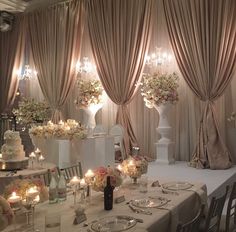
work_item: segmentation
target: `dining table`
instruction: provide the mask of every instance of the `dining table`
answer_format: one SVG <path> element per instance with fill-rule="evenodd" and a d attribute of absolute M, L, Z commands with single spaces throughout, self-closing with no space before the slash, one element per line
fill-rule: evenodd
<path fill-rule="evenodd" d="M 123 183 L 122 186 L 114 190 L 114 199 L 123 199 L 122 202 L 113 204 L 113 209 L 108 211 L 104 210 L 104 197 L 102 192 L 91 191 L 91 196 L 80 201 L 80 197 L 79 196 L 75 205 L 74 202 L 74 196 L 70 193 L 68 193 L 67 200 L 56 204 L 50 204 L 46 202 L 36 205 L 34 219 L 34 231 L 45 231 L 45 219 L 46 215 L 60 215 L 60 220 L 61 232 L 79 232 L 94 232 L 97 224 L 101 227 L 98 231 L 112 231 L 110 230 L 103 229 L 99 223 L 105 220 L 115 218 L 124 218 L 133 219 L 124 228 L 125 231 L 130 232 L 136 231 L 161 232 L 172 232 L 176 231 L 177 224 L 181 222 L 183 223 L 188 221 L 194 217 L 202 204 L 206 204 L 207 200 L 207 191 L 205 183 L 192 183 L 161 179 L 158 181 L 158 185 L 154 185 L 158 180 L 148 180 L 148 184 L 147 193 L 140 192 L 139 180 L 135 185 L 130 178 L 126 178 Z M 77 207 L 84 208 L 87 220 L 75 225 L 73 222 L 75 218 L 75 210 Z M 13 224 L 5 230 L 7 232 L 12 230 Z M 167 187 L 172 185 L 176 187 L 174 189 L 170 189 Z M 147 202 L 153 203 L 147 207 Z M 182 188 L 178 188 L 178 186 L 185 186 Z M 15 228 L 20 225 L 16 224 Z"/>

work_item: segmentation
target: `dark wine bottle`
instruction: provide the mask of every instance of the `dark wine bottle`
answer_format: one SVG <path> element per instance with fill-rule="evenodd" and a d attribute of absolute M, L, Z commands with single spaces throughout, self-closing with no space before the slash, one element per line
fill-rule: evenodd
<path fill-rule="evenodd" d="M 104 189 L 104 209 L 107 210 L 112 210 L 113 206 L 113 188 L 110 182 L 110 176 L 107 176 L 107 183 L 105 188 Z"/>

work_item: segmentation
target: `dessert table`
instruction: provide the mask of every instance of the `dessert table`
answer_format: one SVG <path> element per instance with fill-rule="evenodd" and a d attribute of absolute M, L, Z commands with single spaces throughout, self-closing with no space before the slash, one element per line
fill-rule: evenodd
<path fill-rule="evenodd" d="M 34 145 L 39 148 L 44 156 L 46 161 L 53 163 L 61 168 L 64 168 L 72 165 L 79 161 L 80 161 L 84 170 L 91 169 L 101 166 L 114 165 L 115 161 L 114 141 L 114 137 L 109 135 L 104 136 L 99 136 L 89 137 L 85 139 L 71 139 L 73 140 L 63 139 L 49 138 L 47 139 L 36 137 L 31 136 Z"/>
<path fill-rule="evenodd" d="M 119 191 L 123 191 L 125 196 L 125 201 L 118 204 L 113 204 L 113 210 L 109 211 L 105 211 L 103 208 L 103 193 L 92 192 L 90 203 L 85 206 L 85 212 L 87 216 L 86 224 L 83 222 L 77 225 L 73 225 L 73 221 L 75 217 L 74 211 L 71 207 L 73 204 L 73 197 L 68 195 L 68 199 L 64 202 L 51 205 L 47 202 L 37 205 L 35 211 L 35 226 L 34 228 L 44 232 L 45 220 L 45 214 L 60 214 L 61 218 L 61 231 L 66 231 L 75 232 L 79 231 L 84 232 L 94 232 L 91 228 L 92 222 L 108 216 L 121 215 L 130 216 L 136 218 L 142 219 L 144 223 L 138 223 L 133 227 L 125 231 L 128 232 L 138 231 L 161 232 L 175 232 L 177 224 L 181 221 L 183 223 L 191 219 L 197 212 L 202 202 L 206 202 L 207 198 L 206 189 L 206 185 L 199 183 L 193 183 L 192 187 L 186 190 L 180 190 L 173 192 L 164 193 L 160 187 L 151 187 L 151 183 L 149 183 L 147 193 L 139 193 L 139 187 L 136 187 L 128 180 Z M 157 208 L 144 209 L 152 213 L 152 215 L 148 215 L 140 213 L 138 214 L 132 211 L 129 206 L 129 201 L 136 199 L 148 198 L 153 199 L 157 197 L 163 197 L 169 200 L 167 204 Z M 5 231 L 9 231 L 13 226 L 9 226 Z M 161 183 L 165 183 L 165 181 L 161 181 Z"/>
<path fill-rule="evenodd" d="M 42 168 L 37 168 L 33 169 L 27 168 L 28 169 L 19 170 L 15 173 L 8 171 L 0 171 L 0 193 L 1 195 L 4 191 L 5 186 L 6 186 L 12 182 L 15 179 L 19 178 L 19 176 L 23 176 L 21 177 L 33 175 L 46 173 L 49 170 L 47 169 L 51 169 L 55 168 L 55 165 L 51 163 L 46 163 L 45 161 Z"/>

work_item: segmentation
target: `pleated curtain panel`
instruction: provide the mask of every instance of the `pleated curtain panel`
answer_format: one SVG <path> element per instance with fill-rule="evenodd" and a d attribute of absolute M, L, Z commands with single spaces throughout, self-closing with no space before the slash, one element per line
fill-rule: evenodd
<path fill-rule="evenodd" d="M 236 7 L 235 0 L 163 0 L 164 8 L 170 39 L 179 68 L 187 84 L 198 98 L 205 103 L 204 109 L 202 113 L 196 148 L 193 154 L 192 165 L 198 168 L 225 169 L 231 166 L 230 154 L 220 134 L 215 107 L 216 101 L 224 92 L 227 86 L 235 73 L 236 63 L 236 23 L 235 25 Z"/>
<path fill-rule="evenodd" d="M 76 63 L 79 58 L 81 49 L 85 15 L 84 2 L 83 0 L 78 1 L 74 0 L 74 1 L 59 4 L 50 8 L 32 12 L 28 14 L 29 34 L 34 62 L 36 69 L 38 72 L 38 80 L 44 96 L 52 109 L 52 121 L 56 123 L 63 118 L 61 110 L 67 99 L 71 89 L 74 85 L 76 78 L 75 67 Z"/>
<path fill-rule="evenodd" d="M 130 154 L 131 147 L 137 145 L 137 141 L 132 126 L 128 106 L 137 90 L 136 82 L 140 79 L 145 62 L 145 55 L 149 46 L 151 26 L 152 6 L 152 0 L 90 0 L 88 3 L 88 25 L 92 49 L 97 68 L 98 74 L 105 90 L 109 97 L 115 104 L 119 105 L 116 119 L 116 123 L 121 124 L 125 129 L 124 142 L 126 153 Z"/>
<path fill-rule="evenodd" d="M 12 30 L 7 32 L 0 32 L 0 83 L 1 81 L 0 88 L 0 114 L 10 112 L 10 109 L 15 99 L 16 94 L 18 87 L 18 81 L 17 72 L 21 65 L 21 60 L 22 60 L 25 42 L 24 35 L 25 37 L 25 24 L 24 17 L 17 15 L 14 22 L 14 26 Z"/>

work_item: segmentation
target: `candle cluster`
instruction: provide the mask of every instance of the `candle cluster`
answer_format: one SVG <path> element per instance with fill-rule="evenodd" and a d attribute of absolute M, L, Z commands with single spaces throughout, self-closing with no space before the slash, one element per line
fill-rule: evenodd
<path fill-rule="evenodd" d="M 87 136 L 87 132 L 85 128 L 81 125 L 81 123 L 71 119 L 69 119 L 65 122 L 61 120 L 58 124 L 54 124 L 52 121 L 48 121 L 47 125 L 43 126 L 32 127 L 29 132 L 32 135 L 37 137 L 50 138 L 54 137 L 59 138 L 69 139 L 78 138 L 84 138 Z"/>
<path fill-rule="evenodd" d="M 31 152 L 30 156 L 29 154 L 30 167 L 31 169 L 38 168 L 43 168 L 43 163 L 45 159 L 40 150 L 38 148 L 33 152 Z"/>

